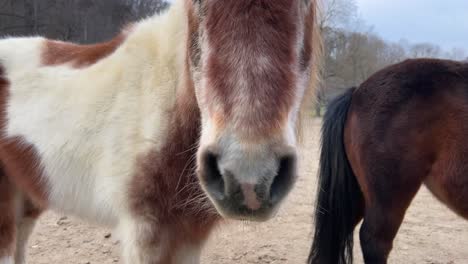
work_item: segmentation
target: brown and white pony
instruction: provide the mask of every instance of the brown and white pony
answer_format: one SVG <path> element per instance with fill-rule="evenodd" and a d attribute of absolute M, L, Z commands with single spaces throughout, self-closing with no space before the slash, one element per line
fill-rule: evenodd
<path fill-rule="evenodd" d="M 40 38 L 8 38 L 0 41 L 0 162 L 0 264 L 24 263 L 25 244 L 36 219 L 44 209 L 50 209 L 114 227 L 120 232 L 125 263 L 198 263 L 202 245 L 220 217 L 263 221 L 272 217 L 296 178 L 296 134 L 300 111 L 316 79 L 316 59 L 320 50 L 320 41 L 315 28 L 316 0 L 177 0 L 167 12 L 129 27 L 111 42 L 88 46 L 83 46 Z"/>

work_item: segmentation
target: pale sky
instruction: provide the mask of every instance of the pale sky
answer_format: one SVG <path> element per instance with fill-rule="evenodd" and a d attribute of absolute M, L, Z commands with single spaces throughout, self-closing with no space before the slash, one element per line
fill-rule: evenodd
<path fill-rule="evenodd" d="M 373 25 L 374 31 L 387 40 L 396 42 L 403 38 L 412 42 L 429 42 L 440 45 L 444 49 L 449 50 L 454 47 L 463 48 L 468 51 L 468 0 L 356 0 L 359 8 L 359 13 L 368 25 Z"/>

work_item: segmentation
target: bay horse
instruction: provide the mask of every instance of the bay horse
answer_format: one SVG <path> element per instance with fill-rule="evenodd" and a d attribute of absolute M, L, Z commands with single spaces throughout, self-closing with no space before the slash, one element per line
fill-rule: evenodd
<path fill-rule="evenodd" d="M 318 193 L 315 217 L 315 235 L 308 263 L 344 264 L 353 262 L 353 232 L 357 224 L 363 219 L 360 231 L 360 241 L 365 264 L 386 264 L 395 237 L 402 222 L 406 211 L 423 183 L 442 202 L 463 218 L 468 219 L 468 142 L 466 138 L 468 131 L 468 63 L 431 59 L 412 59 L 386 68 L 373 75 L 359 87 L 350 89 L 331 103 L 324 118 L 322 133 L 322 147 L 320 161 Z"/>
<path fill-rule="evenodd" d="M 318 59 L 320 52 L 320 38 L 316 28 L 316 0 L 177 0 L 168 11 L 129 26 L 111 41 L 94 45 L 81 45 L 37 37 L 6 38 L 0 41 L 0 264 L 25 263 L 25 245 L 37 218 L 44 210 L 49 209 L 115 228 L 120 235 L 124 263 L 141 264 L 198 263 L 202 247 L 210 232 L 222 218 L 263 221 L 273 217 L 296 179 L 296 150 L 301 113 L 315 86 Z"/>

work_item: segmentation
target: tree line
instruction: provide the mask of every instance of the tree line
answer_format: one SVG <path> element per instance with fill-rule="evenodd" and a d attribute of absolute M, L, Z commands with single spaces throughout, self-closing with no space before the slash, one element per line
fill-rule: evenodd
<path fill-rule="evenodd" d="M 0 0 L 0 36 L 22 36 L 39 35 L 54 39 L 72 41 L 82 43 L 93 43 L 109 39 L 116 35 L 127 23 L 143 18 L 165 9 L 169 4 L 163 0 Z"/>

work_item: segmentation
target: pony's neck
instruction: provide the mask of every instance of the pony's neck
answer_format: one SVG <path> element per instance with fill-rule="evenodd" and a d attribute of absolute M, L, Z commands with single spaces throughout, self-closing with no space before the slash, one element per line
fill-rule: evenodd
<path fill-rule="evenodd" d="M 187 11 L 183 0 L 176 0 L 165 13 L 151 17 L 135 25 L 131 31 L 121 50 L 128 56 L 132 57 L 132 60 L 136 60 L 139 67 L 146 68 L 151 64 L 150 76 L 141 76 L 145 79 L 159 80 L 151 89 L 159 89 L 156 94 L 165 96 L 164 102 L 157 102 L 163 105 L 157 105 L 158 108 L 168 109 L 172 109 L 169 114 L 169 130 L 174 129 L 176 125 L 178 130 L 187 130 L 192 131 L 195 127 L 198 129 L 200 121 L 200 116 L 195 94 L 194 87 L 189 68 L 187 58 L 188 28 Z M 195 144 L 199 138 L 191 138 L 191 145 Z M 168 130 L 168 135 L 172 132 Z"/>
<path fill-rule="evenodd" d="M 137 66 L 145 68 L 152 65 L 155 70 L 152 74 L 156 76 L 156 80 L 161 76 L 170 76 L 170 78 L 166 78 L 168 82 L 171 82 L 170 86 L 178 90 L 184 86 L 184 81 L 182 77 L 185 73 L 186 51 L 188 29 L 187 12 L 185 8 L 184 0 L 176 0 L 166 12 L 155 15 L 129 27 L 127 38 L 120 49 L 120 51 L 129 60 L 136 61 Z"/>

